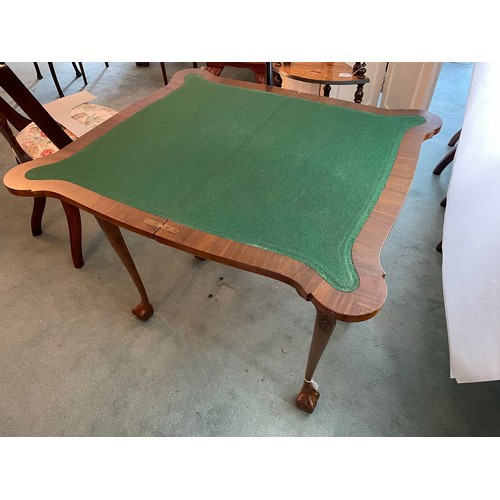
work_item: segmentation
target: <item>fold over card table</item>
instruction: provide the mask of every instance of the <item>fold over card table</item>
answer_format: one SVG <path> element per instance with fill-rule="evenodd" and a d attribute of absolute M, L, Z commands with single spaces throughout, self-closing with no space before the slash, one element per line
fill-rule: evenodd
<path fill-rule="evenodd" d="M 422 142 L 438 132 L 442 123 L 437 116 L 417 110 L 385 110 L 251 83 L 226 80 L 199 69 L 179 71 L 167 86 L 121 112 L 54 155 L 16 166 L 5 175 L 4 184 L 14 194 L 22 196 L 51 196 L 94 215 L 137 286 L 142 301 L 132 310 L 140 319 L 147 320 L 154 311 L 119 229 L 124 228 L 194 255 L 280 280 L 294 287 L 300 296 L 316 307 L 316 318 L 304 381 L 296 402 L 302 410 L 313 412 L 320 394 L 312 377 L 337 321 L 357 322 L 370 319 L 383 307 L 387 292 L 380 256 L 381 248 L 403 204 L 410 187 Z"/>

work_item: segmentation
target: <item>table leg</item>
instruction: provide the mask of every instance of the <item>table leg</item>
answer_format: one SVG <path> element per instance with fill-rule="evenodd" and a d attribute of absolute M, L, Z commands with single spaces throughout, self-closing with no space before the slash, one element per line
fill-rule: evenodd
<path fill-rule="evenodd" d="M 325 97 L 329 97 L 330 96 L 331 86 L 330 84 L 325 84 L 323 88 L 324 95 Z"/>
<path fill-rule="evenodd" d="M 304 381 L 301 389 L 296 399 L 296 403 L 299 408 L 309 413 L 313 413 L 320 395 L 318 391 L 318 386 L 313 380 L 313 376 L 318 363 L 336 325 L 336 319 L 319 311 L 317 311 L 314 329 L 306 368 Z"/>
<path fill-rule="evenodd" d="M 364 84 L 358 84 L 357 86 L 357 90 L 355 91 L 354 100 L 355 103 L 361 103 L 363 98 L 364 94 L 363 90 Z"/>
<path fill-rule="evenodd" d="M 166 67 L 164 62 L 160 62 L 160 65 L 162 73 L 164 84 L 165 85 L 169 84 L 168 83 L 168 78 L 166 70 Z"/>
<path fill-rule="evenodd" d="M 150 318 L 153 313 L 153 308 L 149 300 L 145 289 L 139 274 L 118 226 L 96 217 L 97 220 L 109 242 L 125 266 L 138 290 L 141 298 L 140 302 L 136 307 L 132 309 L 133 314 L 143 321 L 145 321 Z"/>

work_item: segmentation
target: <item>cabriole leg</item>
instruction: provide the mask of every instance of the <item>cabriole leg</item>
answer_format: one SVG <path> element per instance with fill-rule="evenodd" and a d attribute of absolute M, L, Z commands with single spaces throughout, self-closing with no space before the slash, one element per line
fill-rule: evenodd
<path fill-rule="evenodd" d="M 318 363 L 336 325 L 336 319 L 319 311 L 317 311 L 313 334 L 305 374 L 304 382 L 296 400 L 297 406 L 301 409 L 309 413 L 313 413 L 320 395 L 318 391 L 318 386 L 313 380 L 313 376 Z"/>
<path fill-rule="evenodd" d="M 106 237 L 125 266 L 138 290 L 141 298 L 141 302 L 136 307 L 132 309 L 133 314 L 143 321 L 145 321 L 150 318 L 153 313 L 153 308 L 149 301 L 147 294 L 139 274 L 131 256 L 118 226 L 96 217 L 98 222 L 102 229 Z"/>

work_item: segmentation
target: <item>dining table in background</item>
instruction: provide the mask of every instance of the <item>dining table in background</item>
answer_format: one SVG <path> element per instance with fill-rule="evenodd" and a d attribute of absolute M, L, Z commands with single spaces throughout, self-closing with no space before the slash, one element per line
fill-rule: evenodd
<path fill-rule="evenodd" d="M 363 87 L 370 81 L 366 74 L 366 63 L 356 62 L 352 67 L 346 63 L 342 62 L 275 62 L 273 65 L 273 70 L 278 76 L 278 86 L 280 86 L 280 80 L 284 77 L 303 82 L 323 85 L 323 95 L 329 98 L 332 85 L 357 85 L 354 95 L 354 102 L 361 103 L 364 95 Z"/>

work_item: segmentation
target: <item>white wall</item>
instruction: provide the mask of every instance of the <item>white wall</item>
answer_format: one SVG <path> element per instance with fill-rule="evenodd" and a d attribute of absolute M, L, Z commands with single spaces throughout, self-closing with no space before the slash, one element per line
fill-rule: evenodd
<path fill-rule="evenodd" d="M 391 62 L 389 64 L 380 104 L 380 107 L 391 109 L 417 109 L 428 110 L 438 78 L 441 67 L 441 63 L 419 62 Z"/>
<path fill-rule="evenodd" d="M 459 143 L 455 155 L 447 197 L 443 234 L 443 288 L 450 350 L 451 374 L 460 383 L 500 380 L 500 226 L 499 222 L 500 204 L 499 190 L 500 182 L 500 144 L 498 140 L 498 117 L 500 110 L 500 102 L 493 97 L 500 77 L 500 63 L 475 63 L 469 96 Z"/>

